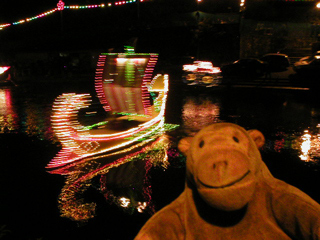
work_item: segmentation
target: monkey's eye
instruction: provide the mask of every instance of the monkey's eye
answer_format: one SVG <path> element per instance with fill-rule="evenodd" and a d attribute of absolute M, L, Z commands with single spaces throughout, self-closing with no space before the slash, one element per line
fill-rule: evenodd
<path fill-rule="evenodd" d="M 200 141 L 199 146 L 201 149 L 204 145 L 204 141 L 202 141 L 204 140 Z"/>
<path fill-rule="evenodd" d="M 235 142 L 239 143 L 239 139 L 238 138 L 234 136 L 233 139 Z"/>

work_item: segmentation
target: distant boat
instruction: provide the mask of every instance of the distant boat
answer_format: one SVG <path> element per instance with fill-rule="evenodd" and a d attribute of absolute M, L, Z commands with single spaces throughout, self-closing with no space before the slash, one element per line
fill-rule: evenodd
<path fill-rule="evenodd" d="M 9 69 L 12 67 L 10 66 L 0 66 L 0 86 L 14 86 L 16 85 L 14 81 L 12 79 L 11 72 L 10 74 Z"/>
<path fill-rule="evenodd" d="M 221 71 L 219 67 L 214 67 L 211 61 L 194 61 L 193 64 L 187 64 L 183 65 L 183 74 L 182 78 L 184 83 L 188 85 L 194 85 L 199 86 L 212 87 L 220 85 L 222 76 L 221 75 Z"/>
<path fill-rule="evenodd" d="M 102 157 L 106 158 L 128 153 L 141 149 L 144 145 L 153 141 L 166 131 L 166 125 L 164 121 L 165 109 L 167 97 L 169 80 L 168 75 L 152 75 L 158 58 L 158 54 L 148 53 L 137 53 L 131 51 L 124 53 L 102 53 L 99 57 L 95 79 L 95 88 L 99 99 L 108 116 L 104 121 L 88 126 L 81 125 L 78 118 L 78 113 L 80 109 L 89 107 L 92 97 L 88 94 L 80 94 L 70 93 L 60 95 L 56 100 L 53 106 L 53 114 L 51 119 L 53 130 L 58 139 L 61 143 L 62 147 L 61 151 L 55 156 L 47 166 L 51 173 L 56 173 L 63 174 L 63 169 L 69 169 L 78 163 Z"/>
<path fill-rule="evenodd" d="M 0 66 L 0 75 L 1 75 L 7 71 L 12 67 L 8 66 Z"/>

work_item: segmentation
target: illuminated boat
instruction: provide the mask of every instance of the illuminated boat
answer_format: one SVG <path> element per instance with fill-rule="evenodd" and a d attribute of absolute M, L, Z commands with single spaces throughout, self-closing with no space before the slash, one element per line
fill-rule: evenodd
<path fill-rule="evenodd" d="M 183 79 L 184 83 L 188 84 L 189 85 L 197 85 L 209 87 L 218 86 L 221 82 L 221 71 L 219 67 L 214 67 L 211 61 L 194 61 L 194 63 L 192 64 L 187 64 L 183 65 Z"/>
<path fill-rule="evenodd" d="M 51 119 L 53 130 L 58 139 L 61 143 L 62 147 L 61 151 L 55 156 L 47 166 L 54 173 L 63 174 L 63 168 L 70 172 L 70 167 L 85 161 L 89 161 L 93 159 L 102 158 L 117 157 L 126 152 L 138 151 L 143 146 L 153 141 L 165 131 L 164 117 L 166 104 L 169 80 L 168 75 L 152 75 L 158 58 L 157 54 L 134 53 L 132 50 L 125 53 L 105 53 L 100 55 L 98 60 L 95 81 L 95 88 L 99 99 L 108 116 L 104 121 L 88 126 L 83 126 L 78 119 L 78 114 L 80 109 L 89 107 L 92 97 L 88 94 L 80 94 L 70 93 L 60 95 L 56 100 L 53 106 L 53 114 Z"/>

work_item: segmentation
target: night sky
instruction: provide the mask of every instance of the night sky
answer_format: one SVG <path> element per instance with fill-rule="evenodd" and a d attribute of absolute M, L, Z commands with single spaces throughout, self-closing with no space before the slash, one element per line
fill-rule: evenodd
<path fill-rule="evenodd" d="M 24 18 L 35 16 L 41 13 L 52 9 L 56 7 L 58 0 L 47 0 L 43 1 L 35 0 L 0 0 L 0 23 L 13 22 L 20 20 Z M 217 10 L 218 7 L 220 11 L 229 11 L 238 7 L 238 0 L 203 0 L 202 5 L 202 10 Z M 162 3 L 165 6 L 169 7 L 171 4 L 177 11 L 186 9 L 188 10 L 193 8 L 196 9 L 197 4 L 197 0 L 144 0 L 147 2 Z M 118 0 L 103 1 L 105 0 L 64 0 L 66 5 L 83 5 L 98 4 L 111 2 L 115 2 Z M 142 3 L 147 4 L 149 3 Z"/>
<path fill-rule="evenodd" d="M 132 3 L 125 6 L 115 6 L 96 9 L 66 10 L 52 14 L 46 17 L 21 24 L 9 26 L 0 31 L 0 40 L 2 44 L 0 47 L 0 52 L 12 52 L 49 50 L 57 48 L 62 49 L 81 48 L 106 48 L 112 45 L 116 42 L 121 42 L 131 38 L 135 35 L 135 29 L 137 25 L 137 3 Z M 35 0 L 0 0 L 0 24 L 11 23 L 33 17 L 56 8 L 57 4 L 59 0 L 47 0 L 43 1 Z M 171 10 L 186 12 L 190 12 L 196 10 L 196 0 L 145 0 L 146 2 L 140 4 L 140 15 L 143 22 L 146 23 L 150 21 L 149 16 L 153 17 L 156 14 L 171 16 L 171 14 L 162 13 L 162 9 L 169 10 L 167 6 L 171 6 Z M 65 5 L 76 5 L 107 4 L 110 1 L 101 0 L 64 0 Z M 161 17 L 157 17 L 158 21 L 162 21 Z M 109 0 L 115 2 L 118 0 Z"/>
<path fill-rule="evenodd" d="M 32 17 L 41 13 L 55 8 L 59 0 L 47 0 L 43 1 L 35 0 L 0 0 L 0 19 L 1 23 L 6 22 L 12 22 L 17 21 L 22 18 Z M 83 5 L 98 4 L 105 3 L 108 1 L 100 0 L 64 0 L 66 5 Z"/>
<path fill-rule="evenodd" d="M 56 7 L 58 0 L 47 0 L 43 1 L 35 0 L 0 0 L 0 24 L 5 23 L 9 23 L 14 22 L 20 20 L 24 18 L 35 16 L 41 13 L 52 9 Z M 240 0 L 202 0 L 202 3 L 199 5 L 202 11 L 221 12 L 230 12 L 237 11 L 239 4 Z M 194 9 L 195 11 L 197 4 L 197 0 L 145 0 L 146 2 L 161 3 L 168 8 L 171 4 L 177 11 L 182 10 L 186 10 L 186 11 Z M 81 5 L 98 4 L 110 2 L 115 2 L 119 0 L 108 0 L 110 1 L 102 0 L 64 0 L 66 5 Z M 266 0 L 263 1 L 259 0 L 246 0 L 246 4 L 255 3 L 262 5 L 271 3 L 285 3 L 286 6 L 291 3 L 298 4 L 314 4 L 313 1 L 304 1 L 292 2 L 277 0 L 278 1 Z"/>
<path fill-rule="evenodd" d="M 116 44 L 122 44 L 128 39 L 138 37 L 148 42 L 155 42 L 149 47 L 158 51 L 159 44 L 164 44 L 163 35 L 173 37 L 177 36 L 181 40 L 192 42 L 191 36 L 185 34 L 192 34 L 192 29 L 186 29 L 178 33 L 176 27 L 181 25 L 181 20 L 185 15 L 198 10 L 203 12 L 216 14 L 221 13 L 239 14 L 239 0 L 204 0 L 197 6 L 197 0 L 144 0 L 145 2 L 140 4 L 139 15 L 137 2 L 123 6 L 117 6 L 86 10 L 65 10 L 31 22 L 7 27 L 0 31 L 0 53 L 4 52 L 43 51 L 54 49 L 65 50 L 90 48 L 105 49 Z M 278 0 L 246 0 L 247 10 L 244 15 L 262 20 L 282 20 L 287 21 L 291 16 L 296 22 L 298 15 L 303 22 L 308 16 L 307 10 L 295 7 L 289 11 L 290 2 Z M 58 0 L 0 0 L 0 24 L 11 23 L 38 15 L 56 8 Z M 66 5 L 89 5 L 120 1 L 118 0 L 64 0 Z M 284 2 L 284 5 L 273 8 L 272 4 Z M 294 2 L 294 7 L 298 4 L 313 3 L 300 1 L 302 2 Z M 189 46 L 180 44 L 178 48 L 182 49 Z M 178 17 L 180 25 L 173 25 Z M 301 16 L 303 11 L 307 17 Z M 170 39 L 169 43 L 177 40 Z M 173 50 L 168 48 L 167 53 Z M 227 32 L 222 29 L 220 33 Z"/>
<path fill-rule="evenodd" d="M 1 23 L 18 21 L 20 18 L 24 18 L 33 16 L 45 11 L 55 8 L 58 1 L 54 0 L 44 0 L 46 1 L 30 0 L 27 1 L 23 0 L 1 0 L 0 3 L 0 19 Z"/>

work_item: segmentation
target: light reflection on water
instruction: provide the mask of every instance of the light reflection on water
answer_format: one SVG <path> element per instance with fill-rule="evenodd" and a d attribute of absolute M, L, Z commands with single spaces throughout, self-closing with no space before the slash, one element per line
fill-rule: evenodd
<path fill-rule="evenodd" d="M 37 137 L 41 140 L 47 140 L 53 143 L 56 143 L 56 138 L 53 134 L 50 119 L 52 103 L 53 100 L 56 95 L 53 93 L 48 93 L 42 89 L 42 90 L 30 88 L 25 88 L 25 86 L 20 86 L 16 88 L 0 88 L 0 133 L 22 133 L 31 136 Z"/>
<path fill-rule="evenodd" d="M 297 144 L 300 148 L 301 155 L 299 156 L 302 161 L 307 161 L 305 162 L 313 161 L 311 162 L 319 161 L 320 157 L 320 135 L 319 131 L 320 125 L 319 123 L 317 126 L 317 131 L 315 132 L 309 132 L 309 130 L 305 130 L 303 135 L 297 139 Z"/>
<path fill-rule="evenodd" d="M 319 108 L 309 106 L 310 102 L 300 102 L 292 98 L 290 93 L 287 98 L 279 98 L 270 96 L 267 101 L 262 101 L 258 98 L 252 98 L 251 102 L 245 100 L 241 97 L 230 103 L 228 99 L 229 95 L 220 94 L 216 95 L 202 95 L 198 97 L 186 95 L 182 109 L 182 127 L 187 135 L 193 135 L 202 128 L 207 125 L 214 123 L 227 121 L 239 124 L 247 129 L 257 128 L 263 132 L 266 136 L 266 144 L 262 151 L 270 152 L 271 151 L 279 153 L 286 151 L 291 151 L 293 155 L 299 156 L 302 161 L 309 162 L 318 162 L 320 155 L 320 127 Z M 235 95 L 235 100 L 240 95 Z"/>
<path fill-rule="evenodd" d="M 220 121 L 220 104 L 216 102 L 213 102 L 206 98 L 202 99 L 192 98 L 187 98 L 183 106 L 182 113 L 182 126 L 189 135 L 193 135 L 197 132 L 202 128 L 206 126 Z"/>
<path fill-rule="evenodd" d="M 17 131 L 18 127 L 18 117 L 15 109 L 12 103 L 11 89 L 0 89 L 0 133 Z"/>
<path fill-rule="evenodd" d="M 271 91 L 259 92 L 244 90 L 231 91 L 223 90 L 204 93 L 186 92 L 179 94 L 174 91 L 169 92 L 171 99 L 167 104 L 176 104 L 183 99 L 181 106 L 181 132 L 185 135 L 193 135 L 203 127 L 212 123 L 226 121 L 236 123 L 248 129 L 257 128 L 266 135 L 266 144 L 263 151 L 268 152 L 282 153 L 288 150 L 294 156 L 307 163 L 318 163 L 320 155 L 320 139 L 319 132 L 320 112 L 319 107 L 312 99 L 308 99 L 308 94 L 302 94 L 298 92 L 275 92 Z M 50 122 L 51 108 L 54 98 L 64 92 L 60 89 L 55 89 L 52 93 L 50 89 L 33 92 L 32 88 L 28 90 L 9 88 L 0 90 L 0 133 L 8 132 L 13 133 L 19 132 L 31 136 L 35 136 L 40 139 L 56 144 L 52 131 Z M 124 208 L 134 207 L 135 211 L 142 212 L 146 209 L 146 201 L 132 192 L 132 185 L 124 185 L 125 177 L 128 178 L 128 174 L 122 172 L 121 178 L 117 172 L 123 171 L 119 168 L 120 170 L 106 176 L 108 188 L 103 194 L 110 202 Z M 168 169 L 174 164 L 184 167 L 184 161 L 177 160 L 173 164 L 172 159 L 182 158 L 175 149 L 170 149 L 171 161 Z M 174 119 L 179 117 L 175 111 L 170 111 L 165 114 Z M 114 179 L 117 185 L 110 186 L 110 179 Z M 136 189 L 141 188 L 142 184 L 136 184 Z M 135 175 L 131 174 L 134 184 Z M 90 122 L 94 117 L 90 115 Z M 147 173 L 150 173 L 146 169 L 142 169 Z M 80 170 L 86 172 L 86 168 Z"/>
<path fill-rule="evenodd" d="M 246 128 L 256 128 L 265 133 L 272 143 L 272 148 L 278 152 L 282 149 L 294 148 L 293 149 L 301 148 L 302 146 L 297 147 L 297 144 L 303 145 L 304 150 L 309 138 L 310 138 L 312 148 L 315 149 L 317 145 L 319 130 L 320 115 L 319 106 L 309 106 L 314 104 L 302 97 L 292 98 L 293 93 L 287 94 L 281 94 L 270 95 L 269 91 L 264 94 L 256 93 L 255 95 L 249 96 L 225 92 L 221 93 L 211 92 L 204 94 L 189 94 L 188 92 L 181 96 L 177 96 L 184 99 L 181 108 L 181 118 L 180 123 L 185 132 L 191 135 L 198 131 L 203 127 L 212 123 L 224 121 L 236 123 Z M 53 93 L 48 94 L 44 91 L 39 91 L 33 92 L 32 88 L 26 92 L 21 89 L 9 88 L 0 89 L 0 133 L 9 132 L 21 132 L 31 136 L 36 136 L 44 140 L 55 141 L 50 123 L 51 109 L 54 98 L 62 92 L 56 89 Z M 177 113 L 172 111 L 165 114 L 173 117 Z M 94 122 L 94 116 L 89 116 L 89 121 Z M 304 132 L 306 129 L 311 136 L 310 137 Z M 172 100 L 169 104 L 175 104 Z M 267 148 L 271 148 L 269 142 Z M 175 94 L 170 91 L 169 94 Z M 293 139 L 296 139 L 293 145 Z"/>
<path fill-rule="evenodd" d="M 308 131 L 309 130 L 305 130 L 304 136 L 303 134 L 301 138 L 302 139 L 301 146 L 301 150 L 302 154 L 298 157 L 302 158 L 300 159 L 304 161 L 309 161 L 309 152 L 311 148 L 311 136 Z"/>

